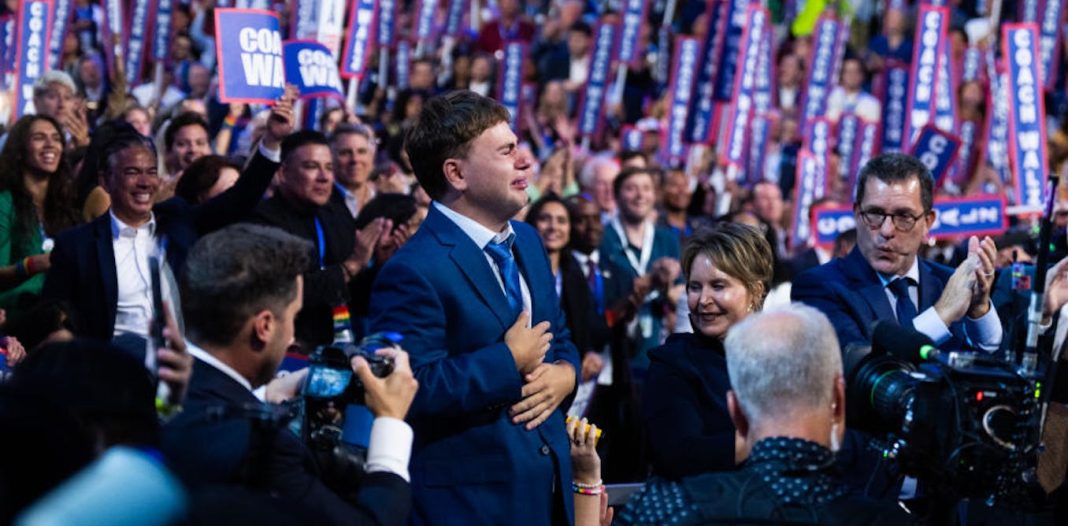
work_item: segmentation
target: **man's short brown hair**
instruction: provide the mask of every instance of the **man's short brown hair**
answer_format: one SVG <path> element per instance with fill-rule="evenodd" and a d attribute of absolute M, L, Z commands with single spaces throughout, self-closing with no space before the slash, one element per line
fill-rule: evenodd
<path fill-rule="evenodd" d="M 446 192 L 448 188 L 443 169 L 446 159 L 466 157 L 472 141 L 484 132 L 502 122 L 508 122 L 510 115 L 504 107 L 492 99 L 484 97 L 467 90 L 460 90 L 433 97 L 426 102 L 415 123 L 406 132 L 406 150 L 418 181 L 432 199 L 440 199 Z"/>

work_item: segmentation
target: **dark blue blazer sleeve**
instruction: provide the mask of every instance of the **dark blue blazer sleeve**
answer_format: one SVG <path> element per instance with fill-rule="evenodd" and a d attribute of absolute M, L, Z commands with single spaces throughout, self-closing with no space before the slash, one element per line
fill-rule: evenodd
<path fill-rule="evenodd" d="M 522 380 L 510 351 L 502 340 L 478 349 L 450 352 L 446 324 L 445 306 L 434 291 L 434 286 L 418 271 L 395 257 L 384 266 L 374 284 L 371 299 L 372 311 L 371 332 L 393 331 L 403 335 L 402 347 L 409 353 L 412 367 L 420 386 L 410 412 L 410 416 L 463 416 L 478 411 L 513 403 L 521 399 Z"/>

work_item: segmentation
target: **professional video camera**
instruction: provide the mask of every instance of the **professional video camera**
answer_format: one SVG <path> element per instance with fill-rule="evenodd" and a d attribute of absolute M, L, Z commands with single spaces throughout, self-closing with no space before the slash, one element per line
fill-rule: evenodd
<path fill-rule="evenodd" d="M 373 416 L 364 404 L 364 386 L 352 370 L 351 359 L 361 355 L 368 363 L 373 374 L 378 377 L 386 377 L 394 371 L 393 359 L 375 354 L 378 349 L 396 346 L 400 339 L 399 335 L 392 333 L 379 333 L 367 336 L 357 345 L 342 341 L 316 348 L 309 356 L 309 372 L 304 384 L 300 424 L 300 434 L 308 447 L 317 457 L 324 472 L 323 480 L 337 492 L 349 487 L 363 472 Z"/>
<path fill-rule="evenodd" d="M 924 484 L 924 493 L 953 499 L 970 498 L 1006 506 L 1026 507 L 1036 493 L 1035 469 L 1040 448 L 1041 400 L 1041 376 L 1010 362 L 1001 361 L 979 353 L 938 351 L 926 336 L 891 322 L 879 322 L 874 329 L 872 346 L 848 346 L 844 357 L 848 397 L 848 426 L 886 437 L 880 444 L 885 458 L 897 464 L 903 474 L 914 476 Z"/>

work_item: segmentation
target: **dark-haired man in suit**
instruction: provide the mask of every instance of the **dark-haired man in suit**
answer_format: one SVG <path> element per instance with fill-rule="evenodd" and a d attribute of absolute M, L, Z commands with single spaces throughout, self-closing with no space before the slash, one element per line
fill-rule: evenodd
<path fill-rule="evenodd" d="M 501 524 L 524 525 L 571 524 L 573 513 L 569 445 L 563 418 L 580 371 L 578 355 L 568 336 L 547 257 L 535 230 L 524 223 L 509 221 L 529 201 L 526 192 L 533 164 L 508 125 L 509 113 L 496 102 L 468 91 L 456 91 L 430 99 L 405 139 L 418 181 L 434 201 L 421 228 L 381 270 L 372 290 L 371 330 L 400 332 L 421 386 L 409 418 L 418 438 L 412 458 L 414 524 Z"/>

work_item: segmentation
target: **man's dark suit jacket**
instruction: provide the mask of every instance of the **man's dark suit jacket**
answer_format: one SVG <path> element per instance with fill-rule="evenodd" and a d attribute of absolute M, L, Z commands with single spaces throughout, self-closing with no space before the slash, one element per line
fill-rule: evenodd
<path fill-rule="evenodd" d="M 896 320 L 896 314 L 886 295 L 885 289 L 877 274 L 856 247 L 846 257 L 834 259 L 828 263 L 804 272 L 794 278 L 791 291 L 791 299 L 813 306 L 828 316 L 834 327 L 842 347 L 854 342 L 871 343 L 873 323 L 882 320 Z M 918 314 L 937 303 L 954 269 L 920 258 L 919 266 Z M 950 324 L 951 338 L 938 346 L 946 350 L 975 349 L 964 337 L 963 320 Z"/>
<path fill-rule="evenodd" d="M 417 233 L 385 264 L 373 286 L 371 330 L 400 332 L 420 387 L 408 416 L 416 437 L 411 466 L 415 524 L 499 524 L 541 526 L 559 520 L 573 523 L 573 502 L 569 486 L 571 479 L 570 446 L 563 420 L 569 402 L 565 400 L 540 427 L 530 431 L 512 422 L 508 408 L 522 399 L 523 379 L 503 338 L 516 319 L 486 254 L 465 232 L 434 205 Z M 512 222 L 516 237 L 513 248 L 518 268 L 527 282 L 531 297 L 533 325 L 549 320 L 554 337 L 544 362 L 564 360 L 580 372 L 579 358 L 564 322 L 547 257 L 536 231 L 525 223 Z"/>
<path fill-rule="evenodd" d="M 193 376 L 183 412 L 164 427 L 162 449 L 171 468 L 190 489 L 221 485 L 237 485 L 260 490 L 299 504 L 333 524 L 405 524 L 410 510 L 410 488 L 403 478 L 393 473 L 378 472 L 365 475 L 353 502 L 348 502 L 329 489 L 317 478 L 318 466 L 300 440 L 282 424 L 277 430 L 263 424 L 253 424 L 253 420 L 241 414 L 267 407 L 233 378 L 198 359 L 194 364 Z M 260 453 L 258 460 L 253 453 L 254 449 Z"/>
<path fill-rule="evenodd" d="M 316 346 L 332 343 L 334 337 L 333 322 L 333 306 L 344 303 L 353 311 L 357 310 L 350 300 L 362 290 L 370 288 L 374 272 L 362 271 L 347 284 L 341 263 L 352 254 L 355 242 L 355 223 L 345 206 L 336 207 L 330 204 L 316 208 L 307 208 L 294 205 L 281 195 L 276 195 L 257 206 L 251 217 L 252 222 L 273 226 L 310 242 L 310 264 L 303 274 L 303 307 L 296 320 L 296 339 L 310 351 Z M 321 263 L 319 258 L 318 237 L 315 225 L 316 217 L 322 226 L 325 244 Z"/>
<path fill-rule="evenodd" d="M 118 297 L 118 288 L 110 214 L 105 214 L 91 222 L 65 231 L 57 237 L 41 297 L 64 300 L 70 304 L 77 318 L 79 336 L 110 340 L 113 336 Z M 166 256 L 169 266 L 176 276 L 181 274 L 186 256 L 199 237 L 241 220 L 259 203 L 279 165 L 257 152 L 232 188 L 205 203 L 194 205 L 179 197 L 174 197 L 154 206 L 157 239 L 166 239 Z"/>

